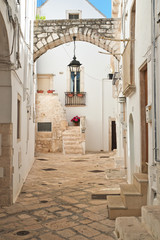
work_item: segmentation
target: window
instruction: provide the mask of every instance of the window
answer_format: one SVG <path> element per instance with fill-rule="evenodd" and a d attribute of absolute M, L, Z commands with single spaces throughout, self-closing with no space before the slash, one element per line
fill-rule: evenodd
<path fill-rule="evenodd" d="M 21 99 L 20 95 L 18 95 L 17 102 L 17 139 L 20 139 L 20 134 L 21 120 Z"/>
<path fill-rule="evenodd" d="M 38 124 L 37 130 L 38 128 L 38 132 L 51 132 L 52 128 L 51 126 L 51 122 L 42 122 L 44 123 L 40 122 Z"/>
<path fill-rule="evenodd" d="M 82 19 L 82 11 L 80 10 L 66 10 L 66 19 Z"/>
<path fill-rule="evenodd" d="M 75 78 L 74 76 L 74 72 L 71 72 L 71 89 L 70 90 L 71 92 L 75 92 L 76 89 L 76 92 L 80 92 L 80 72 L 77 72 L 77 74 Z"/>
<path fill-rule="evenodd" d="M 69 14 L 69 19 L 79 19 L 79 14 Z"/>

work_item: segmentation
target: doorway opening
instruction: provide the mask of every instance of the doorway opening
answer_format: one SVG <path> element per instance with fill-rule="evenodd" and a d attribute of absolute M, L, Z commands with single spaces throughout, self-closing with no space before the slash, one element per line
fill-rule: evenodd
<path fill-rule="evenodd" d="M 116 121 L 114 120 L 115 121 L 111 121 L 111 150 L 114 151 L 112 150 L 117 149 L 117 143 L 116 128 Z"/>
<path fill-rule="evenodd" d="M 141 165 L 142 173 L 147 173 L 148 171 L 147 162 L 148 164 L 148 123 L 146 123 L 146 107 L 148 104 L 148 87 L 147 70 L 147 64 L 146 62 L 140 70 L 140 100 L 141 118 Z"/>

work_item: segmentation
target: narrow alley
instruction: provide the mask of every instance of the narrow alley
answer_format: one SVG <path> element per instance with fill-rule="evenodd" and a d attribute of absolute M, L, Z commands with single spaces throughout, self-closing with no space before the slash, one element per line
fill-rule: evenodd
<path fill-rule="evenodd" d="M 126 183 L 125 170 L 118 167 L 123 165 L 122 160 L 112 153 L 92 153 L 84 155 L 66 155 L 49 153 L 36 156 L 35 162 L 25 182 L 21 192 L 15 204 L 9 207 L 4 207 L 0 208 L 0 240 L 18 240 L 22 239 L 31 240 L 60 240 L 64 239 L 75 240 L 83 240 L 87 239 L 102 240 L 111 240 L 115 239 L 114 233 L 115 221 L 107 219 L 107 206 L 106 201 L 107 195 L 114 194 L 119 194 L 119 183 Z"/>

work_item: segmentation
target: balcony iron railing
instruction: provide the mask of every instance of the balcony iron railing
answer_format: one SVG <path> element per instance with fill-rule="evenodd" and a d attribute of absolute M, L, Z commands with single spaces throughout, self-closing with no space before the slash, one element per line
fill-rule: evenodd
<path fill-rule="evenodd" d="M 84 105 L 82 106 L 86 105 L 86 93 L 84 92 L 76 92 L 78 93 L 70 92 L 65 92 L 65 104 L 66 106 L 70 106 L 77 105 L 75 106 L 82 105 Z"/>

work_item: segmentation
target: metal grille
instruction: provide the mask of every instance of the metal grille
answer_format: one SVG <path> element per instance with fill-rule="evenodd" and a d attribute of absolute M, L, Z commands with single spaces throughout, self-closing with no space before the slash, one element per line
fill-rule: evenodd
<path fill-rule="evenodd" d="M 69 19 L 79 19 L 79 14 L 69 14 Z"/>
<path fill-rule="evenodd" d="M 38 125 L 38 129 L 37 127 L 38 131 L 39 132 L 51 132 L 51 122 L 46 122 L 40 123 L 39 121 Z"/>

